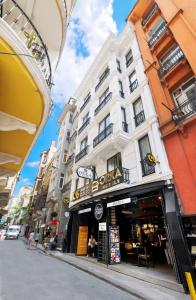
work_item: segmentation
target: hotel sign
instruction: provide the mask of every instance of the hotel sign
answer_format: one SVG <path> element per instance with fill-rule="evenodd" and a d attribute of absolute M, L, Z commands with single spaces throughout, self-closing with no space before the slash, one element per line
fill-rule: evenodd
<path fill-rule="evenodd" d="M 97 179 L 93 181 L 81 188 L 76 190 L 73 194 L 73 201 L 76 201 L 83 197 L 89 196 L 92 195 L 97 192 L 104 190 L 121 183 L 123 182 L 123 173 L 121 169 L 117 168 L 103 175 Z"/>

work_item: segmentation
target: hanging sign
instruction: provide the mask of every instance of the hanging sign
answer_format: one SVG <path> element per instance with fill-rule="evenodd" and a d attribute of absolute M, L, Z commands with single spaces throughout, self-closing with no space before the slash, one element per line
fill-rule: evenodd
<path fill-rule="evenodd" d="M 104 208 L 102 203 L 97 203 L 99 204 L 96 204 L 94 211 L 94 215 L 97 220 L 101 220 L 102 216 L 103 218 Z"/>
<path fill-rule="evenodd" d="M 150 166 L 155 166 L 157 162 L 156 157 L 151 153 L 147 153 L 145 159 L 144 159 L 146 163 Z"/>
<path fill-rule="evenodd" d="M 94 176 L 93 171 L 92 169 L 85 167 L 79 167 L 76 172 L 78 176 L 83 178 L 90 179 L 92 180 Z"/>
<path fill-rule="evenodd" d="M 78 214 L 81 214 L 86 213 L 91 211 L 91 208 L 88 208 L 80 210 L 79 209 Z"/>
<path fill-rule="evenodd" d="M 107 207 L 111 207 L 121 205 L 126 204 L 131 202 L 131 198 L 127 198 L 125 199 L 124 199 L 112 202 L 108 203 L 107 202 Z"/>

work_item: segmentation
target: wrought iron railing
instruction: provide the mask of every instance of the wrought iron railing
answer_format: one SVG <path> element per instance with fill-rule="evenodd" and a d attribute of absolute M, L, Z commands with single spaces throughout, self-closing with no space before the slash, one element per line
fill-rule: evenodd
<path fill-rule="evenodd" d="M 105 71 L 103 73 L 99 79 L 99 81 L 95 88 L 95 92 L 96 92 L 103 82 L 107 77 L 109 75 L 110 71 L 109 67 L 107 67 Z"/>
<path fill-rule="evenodd" d="M 109 125 L 101 132 L 94 138 L 93 143 L 93 147 L 95 147 L 105 139 L 111 134 L 113 133 L 113 125 L 112 123 Z"/>
<path fill-rule="evenodd" d="M 158 7 L 156 3 L 152 5 L 150 9 L 149 9 L 147 13 L 143 18 L 142 23 L 141 21 L 142 26 L 145 26 L 146 24 L 157 10 L 158 10 Z"/>
<path fill-rule="evenodd" d="M 161 78 L 171 70 L 183 59 L 184 59 L 184 55 L 181 49 L 179 48 L 178 48 L 171 57 L 167 58 L 169 59 L 167 60 L 162 64 L 161 65 L 161 66 L 158 71 L 158 74 L 160 78 Z"/>
<path fill-rule="evenodd" d="M 75 129 L 74 133 L 70 136 L 70 142 L 74 141 L 74 139 L 75 139 L 77 135 L 77 131 Z"/>
<path fill-rule="evenodd" d="M 24 44 L 28 50 L 29 54 L 35 61 L 42 73 L 46 81 L 48 86 L 51 87 L 51 80 L 52 74 L 50 60 L 48 53 L 47 48 L 41 36 L 33 23 L 22 9 L 15 0 L 5 0 L 0 2 L 1 13 L 1 17 L 11 28 Z"/>
<path fill-rule="evenodd" d="M 145 121 L 145 117 L 144 110 L 141 111 L 137 114 L 134 116 L 135 122 L 135 126 L 137 127 L 138 126 Z"/>
<path fill-rule="evenodd" d="M 177 125 L 182 122 L 186 119 L 194 114 L 196 114 L 196 97 L 191 97 L 185 101 L 177 107 L 172 111 L 173 120 L 175 121 Z"/>
<path fill-rule="evenodd" d="M 123 131 L 128 132 L 128 124 L 126 122 L 122 122 L 122 125 Z"/>
<path fill-rule="evenodd" d="M 129 169 L 123 167 L 122 169 L 123 173 L 123 181 L 124 183 L 128 183 L 129 184 L 130 183 L 129 174 Z"/>
<path fill-rule="evenodd" d="M 130 66 L 133 61 L 133 56 L 130 57 L 130 58 L 126 60 L 126 67 L 128 68 Z"/>
<path fill-rule="evenodd" d="M 91 94 L 88 94 L 88 95 L 85 99 L 83 104 L 80 109 L 80 111 L 81 113 L 86 106 L 87 105 L 91 98 Z"/>
<path fill-rule="evenodd" d="M 88 145 L 78 153 L 75 158 L 75 162 L 79 161 L 81 159 L 86 155 L 88 154 L 88 148 L 89 146 Z"/>
<path fill-rule="evenodd" d="M 165 22 L 162 22 L 155 32 L 152 35 L 149 41 L 148 42 L 149 47 L 152 47 L 155 43 L 156 45 L 156 43 L 163 34 L 163 33 L 167 31 L 167 27 Z"/>
<path fill-rule="evenodd" d="M 111 92 L 108 94 L 107 95 L 104 99 L 95 110 L 94 113 L 94 115 L 98 115 L 97 114 L 106 104 L 112 97 L 112 92 Z"/>
<path fill-rule="evenodd" d="M 90 117 L 88 117 L 88 119 L 84 122 L 80 128 L 79 127 L 78 134 L 79 134 L 85 129 L 90 122 Z"/>
<path fill-rule="evenodd" d="M 131 83 L 130 86 L 130 93 L 132 93 L 138 86 L 138 80 L 137 79 Z"/>
<path fill-rule="evenodd" d="M 155 168 L 154 166 L 150 166 L 145 159 L 141 161 L 142 173 L 142 175 L 143 177 L 151 174 L 155 173 Z"/>

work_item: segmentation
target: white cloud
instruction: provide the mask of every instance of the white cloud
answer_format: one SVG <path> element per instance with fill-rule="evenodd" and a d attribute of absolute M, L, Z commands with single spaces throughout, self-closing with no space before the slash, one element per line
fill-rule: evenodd
<path fill-rule="evenodd" d="M 85 0 L 85 5 L 83 0 L 78 0 L 73 12 L 72 20 L 68 29 L 65 46 L 62 55 L 55 77 L 55 85 L 52 91 L 52 97 L 54 101 L 59 104 L 65 103 L 74 93 L 88 69 L 107 37 L 111 31 L 115 33 L 117 32 L 117 28 L 112 16 L 113 10 L 112 6 L 113 0 Z M 80 51 L 82 47 L 83 51 Z"/>
<path fill-rule="evenodd" d="M 28 162 L 26 165 L 29 167 L 35 168 L 39 165 L 39 161 L 31 161 L 33 162 Z"/>
<path fill-rule="evenodd" d="M 32 183 L 30 179 L 28 178 L 22 178 L 21 177 L 20 182 L 27 185 L 32 185 Z"/>

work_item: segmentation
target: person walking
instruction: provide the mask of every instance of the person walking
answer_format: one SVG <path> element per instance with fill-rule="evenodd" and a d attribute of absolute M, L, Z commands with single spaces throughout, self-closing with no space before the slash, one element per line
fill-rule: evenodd
<path fill-rule="evenodd" d="M 28 240 L 28 249 L 31 249 L 32 245 L 33 247 L 34 241 L 34 236 L 35 234 L 33 230 L 32 232 L 30 232 Z"/>
<path fill-rule="evenodd" d="M 88 242 L 87 256 L 91 256 L 91 253 L 94 258 L 95 254 L 95 247 L 97 244 L 97 243 L 93 235 L 91 233 L 91 235 Z"/>
<path fill-rule="evenodd" d="M 40 237 L 39 228 L 38 230 L 35 234 L 34 238 L 35 242 L 35 246 L 37 249 L 37 247 Z"/>

